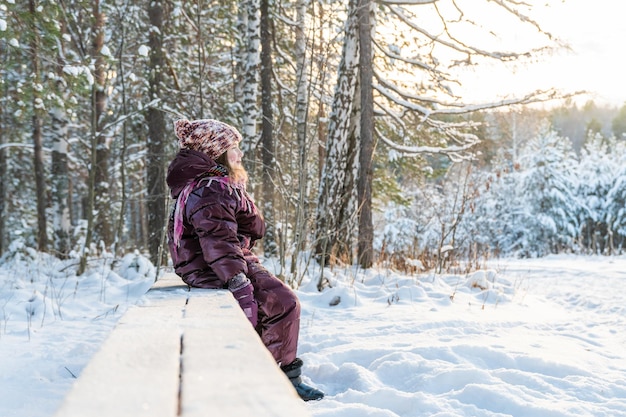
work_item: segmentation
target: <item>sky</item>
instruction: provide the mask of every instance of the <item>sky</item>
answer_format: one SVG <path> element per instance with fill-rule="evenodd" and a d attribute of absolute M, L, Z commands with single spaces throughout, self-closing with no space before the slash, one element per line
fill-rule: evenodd
<path fill-rule="evenodd" d="M 624 85 L 624 69 L 626 58 L 623 52 L 626 35 L 626 26 L 623 21 L 626 14 L 626 2 L 614 0 L 531 0 L 535 5 L 533 16 L 544 29 L 571 46 L 571 51 L 563 50 L 538 62 L 527 64 L 510 64 L 506 70 L 496 69 L 502 66 L 488 66 L 475 73 L 469 72 L 463 74 L 464 86 L 457 90 L 463 95 L 480 100 L 488 100 L 492 97 L 503 97 L 530 91 L 534 88 L 556 88 L 564 92 L 572 92 L 585 90 L 591 93 L 576 100 L 583 103 L 592 98 L 596 103 L 621 107 L 626 101 L 626 89 Z M 503 33 L 502 37 L 531 37 L 534 29 L 519 32 Z M 494 16 L 489 19 L 500 19 Z"/>
<path fill-rule="evenodd" d="M 332 286 L 319 293 L 315 286 L 320 270 L 311 262 L 297 291 L 302 307 L 299 354 L 304 361 L 303 379 L 327 393 L 323 400 L 305 403 L 312 417 L 487 417 L 524 416 L 563 417 L 567 416 L 626 417 L 626 308 L 622 299 L 626 275 L 626 257 L 595 257 L 562 255 L 536 259 L 499 259 L 485 264 L 482 270 L 466 274 L 400 273 L 379 266 L 366 271 L 351 267 L 324 270 Z M 144 295 L 151 284 L 154 267 L 142 256 L 129 254 L 110 271 L 110 258 L 91 263 L 92 268 L 79 278 L 74 275 L 75 260 L 61 261 L 15 244 L 0 262 L 0 417 L 51 417 L 92 355 L 131 304 L 145 302 Z M 263 261 L 270 270 L 277 271 L 275 259 Z M 330 305 L 338 297 L 339 305 Z"/>

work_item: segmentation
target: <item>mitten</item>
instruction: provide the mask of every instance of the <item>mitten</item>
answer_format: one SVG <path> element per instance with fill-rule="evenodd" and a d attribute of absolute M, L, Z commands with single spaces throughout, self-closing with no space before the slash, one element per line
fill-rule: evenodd
<path fill-rule="evenodd" d="M 243 273 L 239 273 L 229 280 L 228 287 L 239 304 L 248 319 L 255 328 L 258 321 L 258 306 L 253 294 L 253 287 L 249 279 Z"/>

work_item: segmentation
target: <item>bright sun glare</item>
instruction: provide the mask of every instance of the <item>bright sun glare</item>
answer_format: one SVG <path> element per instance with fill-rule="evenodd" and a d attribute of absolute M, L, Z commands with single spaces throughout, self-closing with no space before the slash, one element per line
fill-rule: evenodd
<path fill-rule="evenodd" d="M 561 50 L 536 62 L 508 64 L 506 70 L 500 65 L 488 65 L 479 67 L 476 71 L 462 71 L 460 77 L 464 85 L 454 91 L 471 101 L 490 101 L 522 94 L 535 90 L 554 88 L 566 93 L 581 91 L 589 91 L 588 95 L 581 96 L 575 101 L 583 103 L 592 99 L 598 104 L 621 106 L 626 102 L 626 89 L 622 87 L 623 71 L 626 60 L 623 55 L 623 44 L 626 39 L 626 26 L 623 22 L 626 11 L 626 2 L 614 0 L 545 0 L 535 2 L 538 13 L 534 16 L 543 29 L 570 45 L 571 51 Z M 518 36 L 514 33 L 510 36 Z"/>

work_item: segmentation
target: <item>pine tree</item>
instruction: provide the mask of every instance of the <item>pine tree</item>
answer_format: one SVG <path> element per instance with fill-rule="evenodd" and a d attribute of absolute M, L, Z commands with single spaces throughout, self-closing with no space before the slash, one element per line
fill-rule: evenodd
<path fill-rule="evenodd" d="M 517 245 L 522 254 L 529 256 L 541 256 L 551 253 L 558 253 L 564 248 L 570 247 L 577 234 L 577 215 L 579 204 L 575 195 L 574 170 L 576 162 L 570 141 L 560 137 L 553 131 L 547 131 L 539 135 L 524 148 L 520 162 L 522 166 L 519 179 L 520 193 L 523 197 L 520 201 L 524 204 L 522 213 L 518 220 L 519 224 L 525 226 L 525 230 L 518 239 Z"/>

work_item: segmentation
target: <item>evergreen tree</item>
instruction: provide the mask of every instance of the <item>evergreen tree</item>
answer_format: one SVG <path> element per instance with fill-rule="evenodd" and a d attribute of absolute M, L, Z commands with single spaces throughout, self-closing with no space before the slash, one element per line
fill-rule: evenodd
<path fill-rule="evenodd" d="M 620 108 L 619 113 L 615 117 L 612 122 L 612 131 L 616 138 L 621 139 L 626 139 L 626 104 Z"/>
<path fill-rule="evenodd" d="M 603 187 L 605 194 L 601 213 L 605 216 L 601 218 L 602 223 L 606 225 L 605 235 L 600 237 L 606 244 L 604 253 L 609 254 L 621 253 L 626 244 L 626 144 L 623 140 L 612 138 L 610 144 L 607 148 L 608 152 L 601 160 L 597 161 L 606 165 L 594 168 L 601 171 L 603 175 L 598 181 Z"/>
<path fill-rule="evenodd" d="M 576 162 L 570 141 L 560 137 L 553 131 L 546 131 L 527 144 L 520 161 L 522 168 L 520 172 L 519 185 L 522 199 L 518 200 L 523 204 L 519 217 L 514 215 L 513 222 L 524 226 L 524 232 L 520 233 L 515 245 L 523 256 L 541 256 L 551 253 L 557 253 L 572 246 L 572 242 L 577 233 L 577 217 L 579 203 L 575 196 L 574 170 Z"/>
<path fill-rule="evenodd" d="M 609 247 L 607 232 L 609 231 L 606 221 L 607 217 L 607 193 L 613 184 L 617 167 L 611 154 L 611 145 L 600 134 L 590 135 L 581 151 L 580 162 L 577 172 L 578 186 L 576 192 L 580 200 L 581 210 L 578 214 L 578 221 L 580 225 L 580 243 L 585 249 L 597 254 L 604 253 Z"/>

